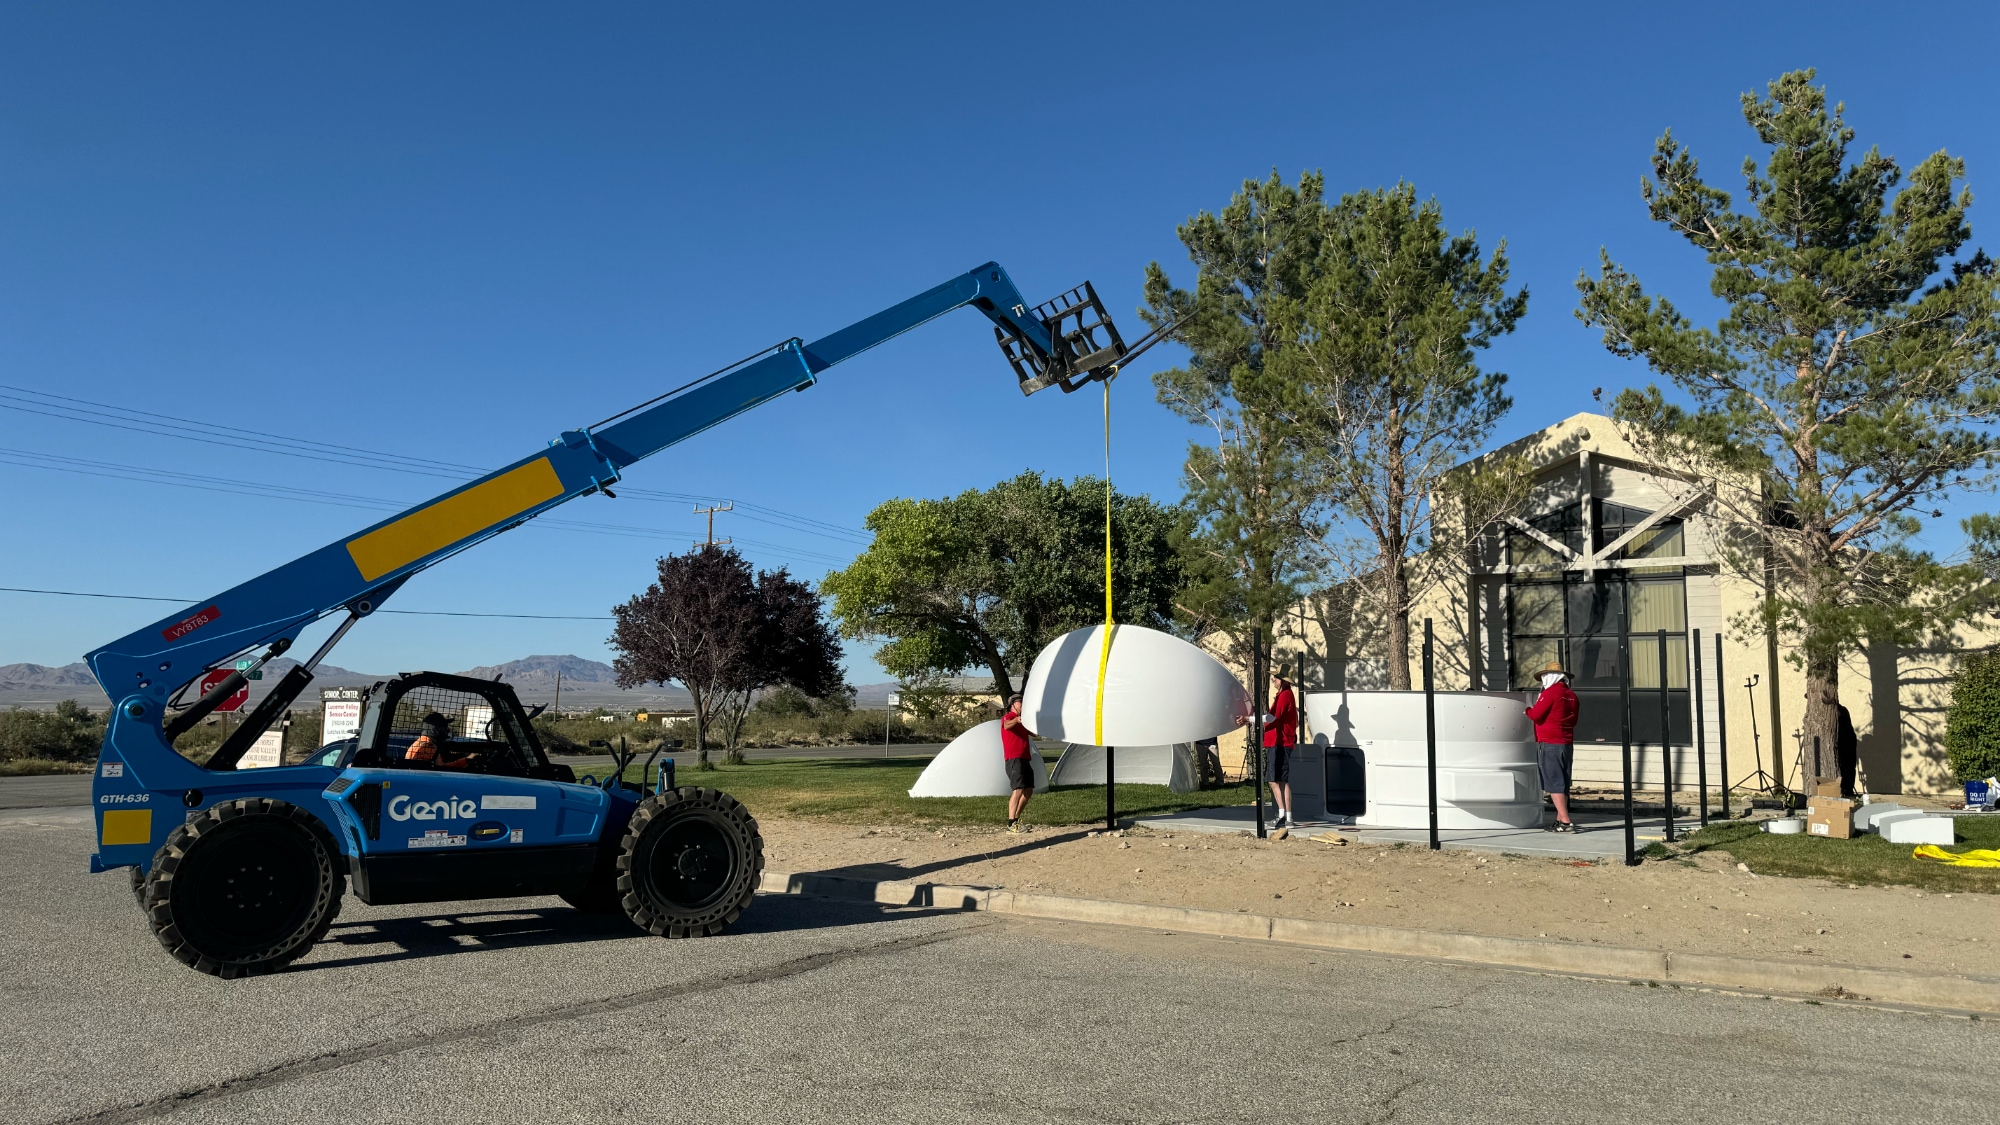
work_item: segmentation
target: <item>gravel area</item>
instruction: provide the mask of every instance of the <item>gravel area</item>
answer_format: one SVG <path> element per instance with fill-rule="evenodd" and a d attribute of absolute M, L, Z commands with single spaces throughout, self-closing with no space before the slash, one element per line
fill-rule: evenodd
<path fill-rule="evenodd" d="M 967 884 L 1068 895 L 1317 919 L 1633 947 L 2000 975 L 2000 895 L 1944 894 L 1897 887 L 1850 887 L 1822 881 L 1755 876 L 1721 855 L 1650 861 L 1638 867 L 1361 844 L 1338 846 L 1311 840 L 1258 841 L 1253 837 L 1129 830 L 1117 836 L 1078 830 L 1038 830 L 1020 838 L 987 829 L 860 828 L 803 820 L 761 820 L 771 870 Z"/>

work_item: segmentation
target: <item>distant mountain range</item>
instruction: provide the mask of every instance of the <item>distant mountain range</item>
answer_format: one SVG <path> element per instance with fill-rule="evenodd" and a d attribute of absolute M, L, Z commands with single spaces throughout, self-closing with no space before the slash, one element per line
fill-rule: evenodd
<path fill-rule="evenodd" d="M 690 696 L 677 686 L 648 685 L 631 689 L 618 689 L 614 669 L 608 664 L 567 654 L 530 656 L 500 664 L 472 668 L 457 674 L 480 679 L 499 679 L 511 685 L 524 703 L 554 703 L 559 673 L 562 708 L 666 706 L 677 708 L 691 706 Z M 0 665 L 0 706 L 46 706 L 67 698 L 98 708 L 108 703 L 84 662 L 54 667 L 28 663 Z M 389 674 L 359 672 L 323 663 L 315 671 L 314 680 L 296 706 L 317 707 L 316 688 L 361 687 L 389 678 Z M 263 679 L 252 684 L 253 703 L 298 662 L 283 656 L 266 665 Z M 857 706 L 880 709 L 897 684 L 880 682 L 856 687 Z"/>

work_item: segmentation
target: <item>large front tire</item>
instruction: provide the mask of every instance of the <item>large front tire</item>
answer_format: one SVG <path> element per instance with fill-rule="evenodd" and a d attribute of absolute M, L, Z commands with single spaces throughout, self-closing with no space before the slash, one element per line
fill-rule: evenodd
<path fill-rule="evenodd" d="M 145 907 L 150 928 L 173 957 L 199 971 L 227 979 L 276 971 L 302 955 L 324 935 L 338 913 L 346 885 L 334 839 L 319 819 L 300 807 L 275 799 L 251 798 L 219 803 L 173 831 L 159 854 L 145 883 Z"/>
<path fill-rule="evenodd" d="M 620 846 L 618 887 L 625 912 L 634 923 L 659 937 L 680 938 L 718 934 L 737 919 L 754 898 L 765 865 L 759 828 L 742 804 L 728 794 L 708 788 L 685 787 L 647 798 L 634 812 Z"/>

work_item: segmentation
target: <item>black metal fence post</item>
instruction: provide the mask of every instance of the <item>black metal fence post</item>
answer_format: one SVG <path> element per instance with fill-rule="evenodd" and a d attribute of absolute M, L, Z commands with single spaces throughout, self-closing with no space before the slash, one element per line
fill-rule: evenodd
<path fill-rule="evenodd" d="M 1725 672 L 1723 658 L 1723 635 L 1717 634 L 1714 639 L 1715 649 L 1714 673 L 1718 684 L 1717 698 L 1718 710 L 1718 739 L 1722 817 L 1726 820 L 1731 817 L 1729 772 L 1727 766 L 1726 701 Z"/>
<path fill-rule="evenodd" d="M 1689 650 L 1692 658 L 1691 687 L 1691 700 L 1695 731 L 1695 745 L 1697 761 L 1699 797 L 1698 826 L 1705 828 L 1708 822 L 1705 723 L 1703 708 L 1701 634 L 1699 629 L 1692 631 Z"/>
<path fill-rule="evenodd" d="M 1427 617 L 1424 621 L 1424 638 L 1422 652 L 1422 672 L 1425 697 L 1429 823 L 1429 848 L 1434 851 L 1440 850 L 1437 786 L 1437 768 L 1435 710 L 1433 620 Z"/>
<path fill-rule="evenodd" d="M 1630 698 L 1631 672 L 1629 635 L 1621 632 L 1619 640 L 1620 698 L 1622 737 L 1623 818 L 1624 830 L 1625 866 L 1636 866 L 1638 862 L 1633 808 L 1632 771 L 1631 704 Z"/>
<path fill-rule="evenodd" d="M 1660 687 L 1660 705 L 1664 807 L 1664 837 L 1667 842 L 1675 842 L 1674 805 L 1674 785 L 1670 715 L 1670 680 L 1668 666 L 1668 638 L 1665 629 L 1660 629 L 1657 634 Z"/>
<path fill-rule="evenodd" d="M 1115 747 L 1105 746 L 1105 761 L 1106 783 L 1105 789 L 1106 811 L 1106 831 L 1114 831 L 1118 828 L 1115 801 Z"/>
<path fill-rule="evenodd" d="M 1263 753 L 1262 739 L 1264 706 L 1262 664 L 1263 631 L 1260 627 L 1253 630 L 1250 674 L 1252 678 L 1251 695 L 1253 716 L 1251 725 L 1248 750 L 1253 764 L 1253 792 L 1256 814 L 1256 836 L 1261 839 L 1268 836 L 1263 808 L 1264 796 Z"/>

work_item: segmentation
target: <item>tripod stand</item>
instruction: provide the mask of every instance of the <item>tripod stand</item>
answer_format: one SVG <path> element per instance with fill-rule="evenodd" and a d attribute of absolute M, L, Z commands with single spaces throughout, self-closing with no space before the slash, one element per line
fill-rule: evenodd
<path fill-rule="evenodd" d="M 1752 675 L 1746 679 L 1744 686 L 1750 702 L 1749 710 L 1753 739 L 1753 751 L 1757 768 L 1732 788 L 1746 789 L 1754 793 L 1769 794 L 1782 789 L 1781 783 L 1762 767 L 1760 735 L 1756 724 L 1754 687 L 1759 683 L 1760 676 Z"/>

